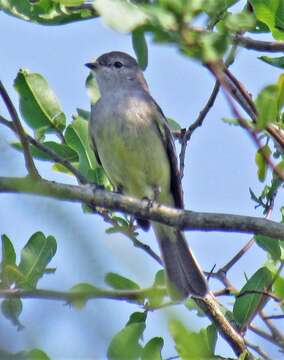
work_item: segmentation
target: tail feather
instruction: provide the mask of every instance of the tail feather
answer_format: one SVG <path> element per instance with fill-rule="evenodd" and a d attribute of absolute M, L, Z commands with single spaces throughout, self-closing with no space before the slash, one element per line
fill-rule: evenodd
<path fill-rule="evenodd" d="M 154 230 L 158 239 L 169 285 L 170 294 L 173 299 L 182 299 L 186 298 L 190 295 L 203 298 L 207 294 L 208 290 L 207 282 L 203 273 L 189 248 L 183 235 L 181 232 L 167 226 L 158 224 L 154 224 Z"/>

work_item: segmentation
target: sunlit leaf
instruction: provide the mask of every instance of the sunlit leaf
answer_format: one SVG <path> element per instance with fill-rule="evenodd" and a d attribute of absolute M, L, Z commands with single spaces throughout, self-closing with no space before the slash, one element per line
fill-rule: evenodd
<path fill-rule="evenodd" d="M 140 288 L 138 284 L 131 280 L 118 274 L 111 272 L 110 272 L 106 274 L 105 278 L 105 282 L 110 286 L 115 289 L 120 290 L 136 290 Z"/>
<path fill-rule="evenodd" d="M 267 236 L 260 235 L 256 235 L 255 238 L 256 242 L 261 248 L 269 253 L 274 261 L 280 260 L 281 256 L 281 254 L 280 241 L 276 239 L 271 238 Z"/>
<path fill-rule="evenodd" d="M 11 272 L 11 268 L 16 268 L 16 254 L 13 245 L 11 241 L 7 236 L 7 235 L 3 234 L 1 237 L 2 241 L 2 254 L 1 271 L 2 269 L 1 275 L 1 279 L 4 287 L 8 287 L 13 283 L 15 279 L 14 274 L 15 273 Z"/>
<path fill-rule="evenodd" d="M 92 285 L 87 283 L 79 283 L 81 284 L 77 284 L 70 289 L 70 302 L 74 307 L 78 309 L 82 309 L 86 304 L 88 300 L 92 295 L 94 296 L 98 294 L 99 290 L 99 289 Z M 77 297 L 78 293 L 81 297 Z"/>
<path fill-rule="evenodd" d="M 258 170 L 257 171 L 258 177 L 260 181 L 264 181 L 266 177 L 267 171 L 267 167 L 268 169 L 267 163 L 264 157 L 262 152 L 268 156 L 269 157 L 271 153 L 271 151 L 268 145 L 265 145 L 261 150 L 257 150 L 255 157 L 255 162 L 257 166 Z"/>
<path fill-rule="evenodd" d="M 56 239 L 52 236 L 46 236 L 41 232 L 35 232 L 31 237 L 28 242 L 23 249 L 21 253 L 21 258 L 19 266 L 19 269 L 24 277 L 18 279 L 17 282 L 20 287 L 26 287 L 31 288 L 35 287 L 39 279 L 44 275 L 46 267 L 51 260 L 54 256 L 56 252 L 57 248 Z"/>
<path fill-rule="evenodd" d="M 148 341 L 146 345 L 144 347 L 142 351 L 141 358 L 141 360 L 162 360 L 161 352 L 163 347 L 164 343 L 163 339 L 160 337 L 155 337 Z"/>
<path fill-rule="evenodd" d="M 20 110 L 26 122 L 34 129 L 38 129 L 44 127 L 48 130 L 63 130 L 65 127 L 66 119 L 65 115 L 62 111 L 59 101 L 53 90 L 50 88 L 48 83 L 44 77 L 37 73 L 32 73 L 26 69 L 20 69 L 14 83 L 15 88 L 18 92 L 20 97 Z"/>

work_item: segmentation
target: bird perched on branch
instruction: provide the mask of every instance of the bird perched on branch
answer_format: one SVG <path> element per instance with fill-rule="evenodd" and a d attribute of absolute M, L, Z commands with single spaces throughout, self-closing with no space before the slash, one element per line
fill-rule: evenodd
<path fill-rule="evenodd" d="M 92 107 L 89 128 L 90 135 L 97 160 L 101 164 L 113 185 L 120 192 L 141 199 L 146 199 L 177 208 L 183 208 L 183 197 L 178 165 L 173 139 L 166 119 L 162 111 L 150 94 L 145 78 L 135 59 L 126 53 L 120 52 L 111 52 L 101 55 L 96 61 L 85 64 L 95 75 L 100 91 L 101 97 Z M 207 294 L 208 290 L 206 279 L 196 260 L 188 247 L 184 236 L 181 231 L 169 226 L 155 222 L 151 222 L 160 248 L 170 294 L 174 299 L 184 299 L 191 295 L 202 298 Z M 138 223 L 145 229 L 151 224 L 146 220 L 138 219 Z"/>

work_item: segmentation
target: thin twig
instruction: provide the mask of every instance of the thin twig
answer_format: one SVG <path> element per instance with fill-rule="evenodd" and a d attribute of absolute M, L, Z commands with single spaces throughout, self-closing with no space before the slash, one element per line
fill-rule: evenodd
<path fill-rule="evenodd" d="M 278 314 L 280 315 L 275 315 L 265 316 L 262 318 L 267 319 L 276 319 L 274 320 L 280 319 L 284 319 L 284 314 Z"/>
<path fill-rule="evenodd" d="M 15 126 L 15 130 L 18 136 L 23 147 L 23 151 L 24 155 L 26 168 L 30 176 L 35 178 L 39 178 L 40 176 L 36 168 L 32 157 L 30 152 L 28 139 L 22 126 L 19 117 L 15 108 L 2 82 L 0 80 L 0 94 Z"/>
<path fill-rule="evenodd" d="M 252 343 L 247 340 L 245 340 L 246 345 L 251 349 L 253 350 L 265 360 L 272 360 L 274 359 L 270 358 L 268 354 L 262 350 L 259 346 Z"/>
<path fill-rule="evenodd" d="M 272 335 L 261 329 L 256 326 L 257 325 L 252 324 L 250 326 L 249 324 L 249 329 L 253 332 L 259 336 L 263 338 L 284 350 L 284 344 L 279 343 Z"/>
<path fill-rule="evenodd" d="M 273 324 L 272 319 L 267 318 L 266 314 L 263 309 L 259 314 L 261 318 L 270 331 L 273 337 L 278 341 L 282 343 L 284 343 L 284 336 L 282 332 Z"/>
<path fill-rule="evenodd" d="M 179 157 L 180 163 L 180 175 L 182 179 L 184 175 L 184 173 L 185 157 L 187 144 L 191 137 L 193 133 L 198 127 L 202 126 L 204 120 L 210 110 L 214 104 L 220 88 L 220 86 L 218 80 L 215 84 L 211 94 L 206 104 L 202 110 L 200 112 L 197 118 L 188 128 L 183 136 L 181 140 L 181 149 Z"/>
<path fill-rule="evenodd" d="M 245 48 L 257 51 L 274 52 L 284 52 L 284 41 L 267 41 L 257 40 L 237 34 L 236 33 L 233 37 L 233 41 L 240 46 L 241 46 Z"/>

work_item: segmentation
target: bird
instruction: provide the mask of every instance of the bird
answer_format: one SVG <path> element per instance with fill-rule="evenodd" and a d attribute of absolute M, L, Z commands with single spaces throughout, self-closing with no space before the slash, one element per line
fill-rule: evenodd
<path fill-rule="evenodd" d="M 147 199 L 150 203 L 154 201 L 162 204 L 180 209 L 184 209 L 182 187 L 178 163 L 173 139 L 167 119 L 159 106 L 151 95 L 143 73 L 135 59 L 127 53 L 116 51 L 112 51 L 102 55 L 95 60 L 85 64 L 91 71 L 95 77 L 100 93 L 100 98 L 96 103 L 91 105 L 91 117 L 89 123 L 89 133 L 92 147 L 98 162 L 103 168 L 116 191 L 140 199 Z M 165 271 L 169 295 L 173 299 L 182 301 L 190 296 L 204 298 L 208 292 L 208 284 L 203 272 L 187 244 L 184 234 L 180 230 L 158 222 L 141 219 L 137 219 L 137 223 L 145 230 L 152 226 L 158 242 Z"/>

